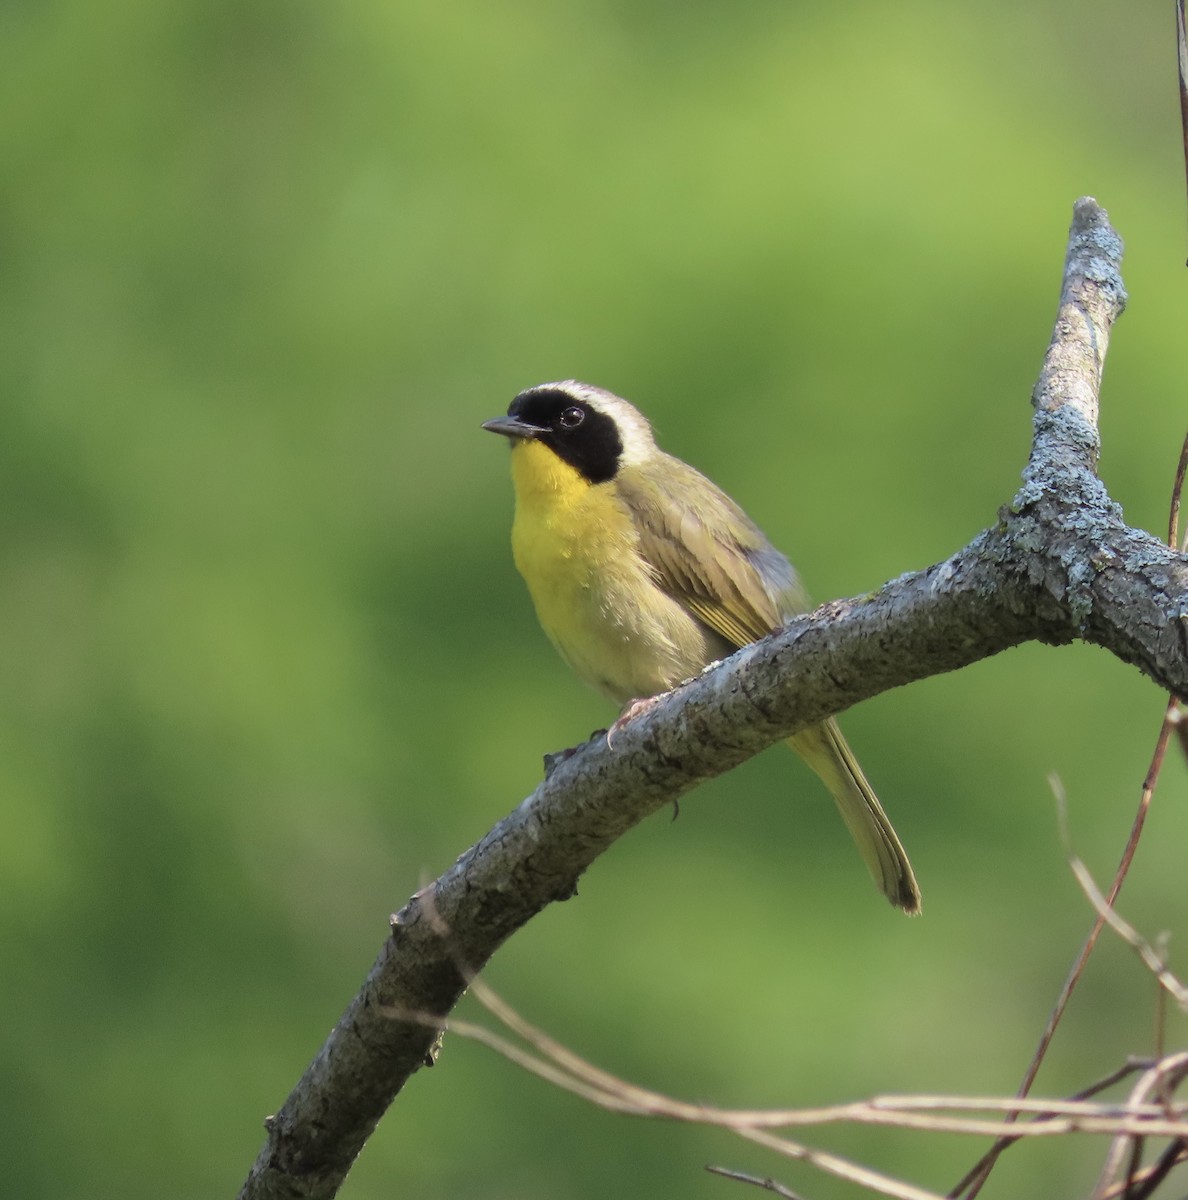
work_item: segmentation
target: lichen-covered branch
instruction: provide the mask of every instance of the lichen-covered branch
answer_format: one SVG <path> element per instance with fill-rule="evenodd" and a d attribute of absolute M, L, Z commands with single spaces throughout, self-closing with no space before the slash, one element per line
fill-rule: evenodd
<path fill-rule="evenodd" d="M 1099 389 L 1110 330 L 1126 299 L 1120 272 L 1121 242 L 1096 202 L 1083 198 L 1075 207 L 1057 322 L 1034 394 L 1034 441 L 1021 489 L 991 527 L 943 563 L 897 578 L 869 597 L 829 603 L 670 693 L 616 733 L 613 749 L 599 736 L 560 763 L 533 793 L 392 920 L 393 928 L 363 986 L 276 1116 L 267 1121 L 267 1140 L 241 1192 L 242 1200 L 333 1197 L 376 1123 L 412 1074 L 432 1056 L 435 1033 L 423 1021 L 398 1019 L 394 1013 L 446 1015 L 466 988 L 462 969 L 479 969 L 508 937 L 551 902 L 572 896 L 581 873 L 614 841 L 646 816 L 789 734 L 890 688 L 964 666 L 1027 640 L 1058 644 L 1081 638 L 1102 645 L 1170 691 L 1188 696 L 1188 562 L 1147 534 L 1128 527 L 1097 477 Z"/>

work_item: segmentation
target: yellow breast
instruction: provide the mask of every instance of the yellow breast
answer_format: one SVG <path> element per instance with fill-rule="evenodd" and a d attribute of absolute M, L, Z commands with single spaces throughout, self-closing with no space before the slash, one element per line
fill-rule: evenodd
<path fill-rule="evenodd" d="M 512 473 L 516 494 L 513 549 L 516 565 L 528 585 L 541 625 L 566 662 L 581 677 L 620 704 L 663 691 L 700 670 L 713 657 L 704 628 L 676 601 L 658 587 L 640 553 L 631 515 L 616 493 L 613 481 L 594 485 L 538 441 L 524 441 L 512 445 Z"/>

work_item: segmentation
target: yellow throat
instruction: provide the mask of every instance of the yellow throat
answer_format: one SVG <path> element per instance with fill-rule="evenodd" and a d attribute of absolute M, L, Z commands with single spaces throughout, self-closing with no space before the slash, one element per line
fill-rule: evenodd
<path fill-rule="evenodd" d="M 674 599 L 660 589 L 639 550 L 639 534 L 612 481 L 594 484 L 539 441 L 514 442 L 510 456 L 517 505 L 512 534 L 514 560 L 528 587 L 542 628 L 574 673 L 619 704 L 659 693 L 690 676 L 721 652 L 709 652 L 707 631 Z"/>

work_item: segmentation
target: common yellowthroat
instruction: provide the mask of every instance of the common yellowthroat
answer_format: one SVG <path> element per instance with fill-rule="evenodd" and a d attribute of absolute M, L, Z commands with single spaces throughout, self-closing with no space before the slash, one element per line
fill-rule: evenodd
<path fill-rule="evenodd" d="M 807 610 L 807 600 L 792 566 L 730 497 L 694 468 L 658 448 L 647 419 L 627 401 L 604 390 L 572 380 L 535 386 L 516 395 L 505 416 L 486 421 L 482 428 L 509 438 L 516 506 L 512 537 L 515 563 L 526 582 L 543 629 L 572 670 L 621 706 L 658 694 L 699 673 L 707 665 L 776 630 L 788 616 Z M 873 878 L 890 902 L 912 914 L 920 911 L 920 893 L 904 848 L 833 718 L 787 739 L 830 790 Z"/>

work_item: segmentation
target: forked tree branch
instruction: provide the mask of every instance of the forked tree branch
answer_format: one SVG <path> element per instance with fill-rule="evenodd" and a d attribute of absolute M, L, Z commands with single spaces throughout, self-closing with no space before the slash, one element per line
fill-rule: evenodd
<path fill-rule="evenodd" d="M 1034 439 L 1021 490 L 992 526 L 944 562 L 893 580 L 871 596 L 829 603 L 682 685 L 616 732 L 613 749 L 599 736 L 556 765 L 537 790 L 391 919 L 391 930 L 367 979 L 279 1112 L 266 1122 L 267 1140 L 240 1194 L 242 1200 L 334 1197 L 370 1133 L 410 1076 L 434 1056 L 435 1031 L 422 1020 L 393 1018 L 392 1012 L 445 1017 L 466 988 L 460 964 L 477 971 L 509 936 L 551 902 L 572 896 L 581 873 L 612 843 L 646 816 L 788 735 L 892 687 L 959 668 L 1030 639 L 1057 645 L 1079 639 L 1099 644 L 1182 698 L 1188 694 L 1188 561 L 1145 532 L 1129 528 L 1097 477 L 1099 389 L 1110 329 L 1126 302 L 1120 272 L 1121 242 L 1095 201 L 1082 198 L 1074 208 L 1058 316 L 1034 396 Z"/>

